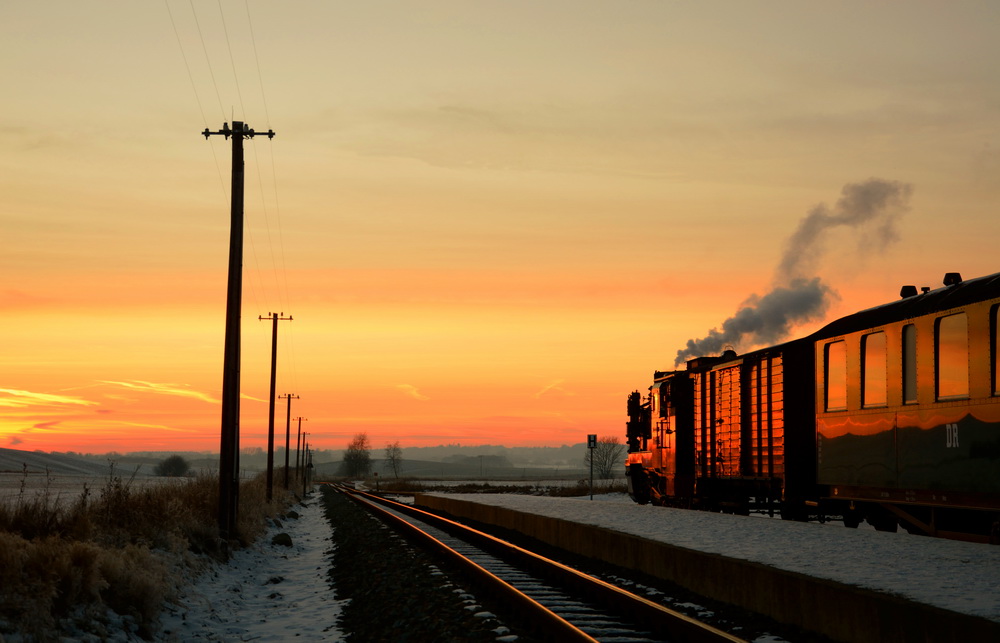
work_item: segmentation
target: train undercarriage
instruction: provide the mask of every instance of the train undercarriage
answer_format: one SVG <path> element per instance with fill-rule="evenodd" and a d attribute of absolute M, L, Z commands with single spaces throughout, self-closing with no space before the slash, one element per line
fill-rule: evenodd
<path fill-rule="evenodd" d="M 940 507 L 912 503 L 836 498 L 820 492 L 814 498 L 782 498 L 781 480 L 761 478 L 714 479 L 702 478 L 694 481 L 698 493 L 670 494 L 666 492 L 668 479 L 655 470 L 644 468 L 641 464 L 633 463 L 626 470 L 629 496 L 637 503 L 741 515 L 762 514 L 787 520 L 829 522 L 842 522 L 847 528 L 856 528 L 865 522 L 878 531 L 896 532 L 901 528 L 912 534 L 1000 545 L 1000 512 L 970 508 Z"/>

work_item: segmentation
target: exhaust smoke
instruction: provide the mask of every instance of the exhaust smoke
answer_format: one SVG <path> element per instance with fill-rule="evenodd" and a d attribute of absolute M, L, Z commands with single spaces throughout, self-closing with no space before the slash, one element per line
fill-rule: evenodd
<path fill-rule="evenodd" d="M 824 253 L 825 232 L 842 226 L 852 230 L 857 238 L 857 249 L 860 255 L 883 250 L 898 239 L 897 221 L 907 211 L 913 187 L 906 183 L 873 178 L 864 182 L 845 185 L 837 202 L 832 208 L 822 203 L 816 206 L 803 218 L 786 244 L 786 249 L 776 269 L 770 291 L 762 295 L 753 294 L 743 303 L 735 314 L 701 339 L 688 339 L 684 348 L 677 352 L 675 367 L 694 357 L 720 353 L 728 345 L 744 349 L 758 345 L 773 344 L 788 336 L 793 326 L 821 318 L 838 294 L 814 273 Z"/>

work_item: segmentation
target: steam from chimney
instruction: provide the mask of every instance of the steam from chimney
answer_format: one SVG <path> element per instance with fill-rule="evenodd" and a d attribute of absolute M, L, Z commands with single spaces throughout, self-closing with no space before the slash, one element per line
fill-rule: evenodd
<path fill-rule="evenodd" d="M 873 178 L 864 182 L 844 185 L 840 198 L 832 208 L 824 204 L 817 205 L 800 222 L 795 232 L 788 240 L 785 252 L 776 270 L 770 291 L 761 296 L 753 294 L 744 302 L 736 313 L 702 338 L 688 340 L 684 349 L 678 351 L 674 366 L 682 365 L 689 358 L 720 353 L 725 346 L 747 347 L 776 343 L 788 336 L 793 326 L 821 318 L 838 294 L 814 274 L 825 249 L 823 244 L 826 231 L 838 227 L 848 227 L 857 235 L 859 254 L 882 250 L 898 239 L 897 222 L 907 210 L 913 188 L 910 184 Z"/>

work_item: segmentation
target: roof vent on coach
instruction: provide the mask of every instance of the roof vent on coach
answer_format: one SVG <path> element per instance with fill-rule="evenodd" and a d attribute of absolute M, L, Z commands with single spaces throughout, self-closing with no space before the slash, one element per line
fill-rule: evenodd
<path fill-rule="evenodd" d="M 962 283 L 962 278 L 960 273 L 954 272 L 950 272 L 945 274 L 944 280 L 943 282 L 945 286 L 950 286 Z"/>
<path fill-rule="evenodd" d="M 904 285 L 900 291 L 900 298 L 904 299 L 918 295 L 917 287 L 914 285 Z"/>

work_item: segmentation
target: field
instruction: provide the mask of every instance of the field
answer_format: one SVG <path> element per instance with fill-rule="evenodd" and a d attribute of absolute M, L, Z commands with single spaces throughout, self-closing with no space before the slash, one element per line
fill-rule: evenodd
<path fill-rule="evenodd" d="M 52 640 L 59 637 L 79 638 L 85 634 L 105 639 L 111 631 L 147 637 L 156 629 L 162 605 L 189 578 L 213 559 L 225 560 L 233 549 L 251 543 L 264 531 L 267 517 L 281 514 L 296 498 L 275 489 L 274 500 L 267 501 L 263 475 L 245 479 L 240 486 L 240 511 L 233 539 L 221 540 L 217 523 L 218 477 L 205 473 L 183 478 L 165 478 L 100 466 L 45 458 L 45 454 L 27 454 L 17 473 L 8 465 L 0 476 L 0 638 L 17 633 L 29 640 Z"/>

